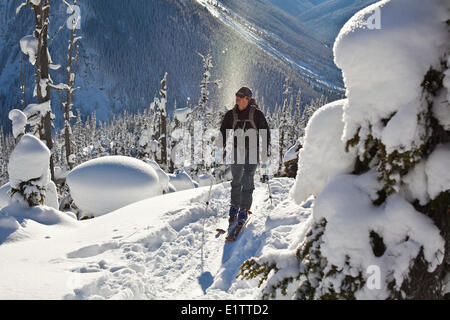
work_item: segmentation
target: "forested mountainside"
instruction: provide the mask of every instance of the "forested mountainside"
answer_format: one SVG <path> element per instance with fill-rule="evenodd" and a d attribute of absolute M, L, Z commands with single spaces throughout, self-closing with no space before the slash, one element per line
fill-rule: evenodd
<path fill-rule="evenodd" d="M 220 105 L 231 104 L 235 89 L 245 84 L 255 89 L 268 107 L 274 108 L 276 103 L 282 103 L 283 84 L 286 77 L 291 76 L 293 89 L 302 88 L 304 104 L 324 93 L 330 101 L 339 97 L 342 91 L 333 89 L 342 85 L 340 73 L 333 65 L 331 49 L 322 44 L 319 37 L 303 29 L 303 38 L 308 40 L 295 43 L 296 24 L 292 23 L 293 33 L 284 32 L 288 27 L 286 18 L 278 22 L 284 36 L 275 35 L 276 25 L 270 25 L 270 32 L 245 22 L 248 17 L 230 21 L 236 29 L 214 15 L 198 1 L 160 0 L 149 1 L 141 0 L 128 1 L 84 0 L 77 2 L 81 9 L 81 29 L 77 33 L 84 38 L 80 42 L 80 59 L 77 65 L 77 84 L 80 88 L 75 95 L 74 109 L 80 109 L 84 116 L 96 111 L 98 120 L 109 120 L 117 111 L 128 110 L 132 112 L 148 107 L 158 91 L 161 79 L 168 71 L 168 113 L 172 111 L 176 99 L 178 106 L 183 106 L 189 96 L 194 105 L 200 96 L 199 86 L 202 75 L 202 61 L 197 52 L 204 54 L 210 50 L 213 57 L 213 77 L 223 81 L 220 89 L 211 87 L 211 102 Z M 34 22 L 31 10 L 22 10 L 16 17 L 15 10 L 21 4 L 20 0 L 0 2 L 0 125 L 8 129 L 10 125 L 6 115 L 11 109 L 19 107 L 21 76 L 26 85 L 26 103 L 32 103 L 34 68 L 23 61 L 24 57 L 20 52 L 19 41 L 24 35 L 31 34 Z M 62 2 L 52 1 L 50 31 L 50 50 L 54 63 L 61 64 L 62 69 L 50 72 L 55 83 L 64 79 L 69 32 L 66 28 L 58 29 L 69 16 Z M 52 99 L 52 108 L 56 116 L 55 124 L 61 127 L 62 121 L 58 93 Z M 258 26 L 269 21 L 270 16 L 261 16 Z M 228 19 L 236 18 L 236 14 L 229 14 Z"/>
<path fill-rule="evenodd" d="M 363 8 L 376 2 L 376 0 L 268 0 L 268 1 L 296 18 L 298 22 L 300 22 L 326 40 L 329 44 L 333 43 L 339 31 L 345 23 L 347 21 L 357 12 Z"/>

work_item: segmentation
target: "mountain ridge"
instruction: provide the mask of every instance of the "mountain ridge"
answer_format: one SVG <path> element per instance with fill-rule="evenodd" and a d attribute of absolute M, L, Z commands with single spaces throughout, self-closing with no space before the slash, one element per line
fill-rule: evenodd
<path fill-rule="evenodd" d="M 80 109 L 84 117 L 96 110 L 98 120 L 106 121 L 122 110 L 134 111 L 147 107 L 158 93 L 160 79 L 168 72 L 169 113 L 176 100 L 182 107 L 189 96 L 194 104 L 200 96 L 201 60 L 197 53 L 212 53 L 214 67 L 211 76 L 222 80 L 225 85 L 222 89 L 210 88 L 211 99 L 221 106 L 231 104 L 236 89 L 244 84 L 252 87 L 271 109 L 281 101 L 284 81 L 287 76 L 291 76 L 293 89 L 302 88 L 304 95 L 303 104 L 324 93 L 331 100 L 338 98 L 342 91 L 342 78 L 332 59 L 331 48 L 321 47 L 322 43 L 312 35 L 304 34 L 303 38 L 311 40 L 311 47 L 295 48 L 295 32 L 284 37 L 253 25 L 251 19 L 229 22 L 239 29 L 234 29 L 215 17 L 197 1 L 159 0 L 151 1 L 135 0 L 126 4 L 101 0 L 79 1 L 82 19 L 82 27 L 78 34 L 83 37 L 80 43 L 80 62 L 78 67 L 77 84 L 80 88 L 75 97 L 74 109 Z M 28 63 L 22 64 L 23 56 L 18 45 L 20 38 L 32 32 L 34 22 L 31 10 L 23 9 L 16 17 L 15 10 L 21 0 L 1 4 L 0 19 L 4 22 L 0 28 L 0 113 L 1 125 L 8 129 L 10 125 L 7 116 L 9 110 L 20 107 L 19 70 L 24 69 L 27 88 L 27 103 L 37 102 L 32 96 L 34 67 Z M 55 83 L 65 80 L 66 48 L 69 30 L 64 29 L 59 33 L 50 50 L 54 62 L 62 65 L 61 70 L 51 72 Z M 63 3 L 52 6 L 51 38 L 68 17 Z M 62 123 L 59 96 L 55 93 L 52 97 L 52 107 L 57 117 L 56 124 L 58 128 Z M 240 33 L 242 26 L 246 28 L 253 26 L 255 30 L 249 33 Z M 274 27 L 284 28 L 284 24 L 273 22 Z M 229 2 L 230 6 L 239 7 L 235 2 Z M 250 37 L 255 41 L 250 41 L 245 37 Z M 261 6 L 268 6 L 266 1 Z"/>

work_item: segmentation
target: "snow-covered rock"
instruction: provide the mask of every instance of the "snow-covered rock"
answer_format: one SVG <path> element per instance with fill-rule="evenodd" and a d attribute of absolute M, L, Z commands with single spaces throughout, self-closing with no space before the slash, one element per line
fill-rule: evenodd
<path fill-rule="evenodd" d="M 356 156 L 354 152 L 346 152 L 345 145 L 341 139 L 344 124 L 342 120 L 343 109 L 347 104 L 348 100 L 339 100 L 326 105 L 318 110 L 311 119 L 306 129 L 306 133 L 303 147 L 299 153 L 298 171 L 295 185 L 289 194 L 299 203 L 303 202 L 311 195 L 317 196 L 331 179 L 340 174 L 349 173 L 353 170 Z"/>
<path fill-rule="evenodd" d="M 109 156 L 88 161 L 78 166 L 71 171 L 67 177 L 66 181 L 70 189 L 70 193 L 75 203 L 83 212 L 87 216 L 100 216 L 135 202 L 162 194 L 162 188 L 159 181 L 158 175 L 152 166 L 134 158 L 119 156 Z"/>

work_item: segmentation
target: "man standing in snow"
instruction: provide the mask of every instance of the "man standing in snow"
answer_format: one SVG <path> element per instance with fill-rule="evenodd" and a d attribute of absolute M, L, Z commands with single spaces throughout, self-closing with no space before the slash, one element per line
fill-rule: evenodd
<path fill-rule="evenodd" d="M 254 189 L 254 176 L 259 162 L 266 167 L 270 148 L 270 140 L 269 127 L 266 118 L 252 97 L 252 91 L 246 87 L 242 87 L 236 94 L 236 104 L 234 108 L 226 113 L 222 122 L 220 129 L 223 139 L 217 143 L 226 146 L 227 131 L 234 131 L 234 142 L 233 146 L 234 154 L 233 161 L 231 165 L 232 176 L 231 191 L 231 204 L 229 214 L 229 219 L 230 227 L 237 219 L 239 224 L 244 224 L 248 217 L 248 214 L 252 204 L 252 196 Z M 261 155 L 259 148 L 259 137 L 261 136 L 262 149 Z"/>

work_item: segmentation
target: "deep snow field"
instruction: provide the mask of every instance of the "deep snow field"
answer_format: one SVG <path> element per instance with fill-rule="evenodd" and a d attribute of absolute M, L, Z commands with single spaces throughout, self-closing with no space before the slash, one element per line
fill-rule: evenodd
<path fill-rule="evenodd" d="M 247 229 L 235 243 L 226 243 L 223 236 L 216 238 L 215 228 L 227 226 L 230 186 L 229 182 L 213 186 L 210 207 L 205 214 L 205 208 L 209 187 L 205 187 L 167 194 L 138 202 L 97 218 L 79 222 L 53 209 L 46 207 L 54 219 L 44 219 L 41 223 L 25 218 L 18 220 L 22 226 L 13 233 L 5 234 L 4 227 L 0 236 L 0 256 L 5 257 L 0 260 L 0 299 L 260 299 L 259 290 L 255 290 L 255 280 L 245 281 L 235 278 L 241 265 L 246 259 L 276 250 L 277 255 L 296 249 L 307 229 L 313 199 L 301 205 L 286 197 L 295 179 L 281 178 L 270 180 L 273 197 L 273 207 L 270 203 L 267 184 L 256 182 L 252 209 L 254 213 Z"/>

